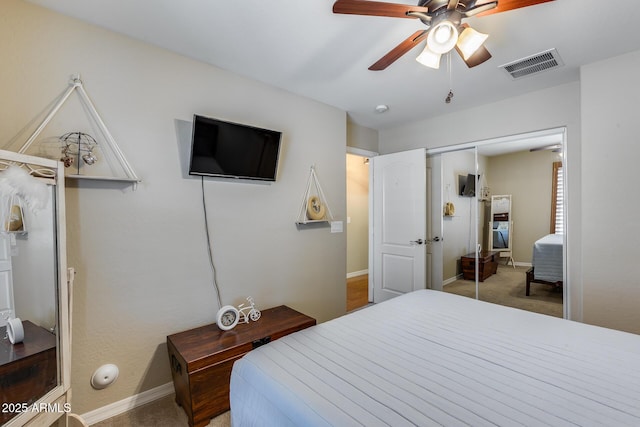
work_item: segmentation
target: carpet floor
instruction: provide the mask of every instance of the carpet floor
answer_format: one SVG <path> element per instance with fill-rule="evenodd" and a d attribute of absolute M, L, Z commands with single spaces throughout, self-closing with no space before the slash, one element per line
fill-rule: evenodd
<path fill-rule="evenodd" d="M 556 290 L 550 285 L 531 283 L 530 297 L 525 295 L 526 273 L 529 267 L 516 267 L 515 269 L 511 266 L 499 265 L 497 273 L 479 283 L 479 299 L 485 301 L 507 306 L 563 318 L 563 295 L 561 290 Z M 459 279 L 444 286 L 444 291 L 464 296 L 475 298 L 475 281 Z"/>
<path fill-rule="evenodd" d="M 127 412 L 103 421 L 93 424 L 92 427 L 188 427 L 188 422 L 186 414 L 183 409 L 176 404 L 174 394 L 139 407 Z M 207 427 L 230 427 L 230 412 L 228 411 L 211 420 Z"/>

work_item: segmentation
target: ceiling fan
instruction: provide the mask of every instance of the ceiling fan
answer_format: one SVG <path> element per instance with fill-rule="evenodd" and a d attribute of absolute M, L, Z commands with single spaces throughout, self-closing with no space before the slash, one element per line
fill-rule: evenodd
<path fill-rule="evenodd" d="M 422 30 L 418 30 L 369 67 L 369 70 L 378 71 L 386 68 L 422 41 L 427 40 L 425 49 L 415 60 L 431 68 L 439 68 L 441 55 L 455 48 L 469 68 L 479 65 L 489 59 L 491 55 L 483 45 L 488 35 L 477 32 L 461 20 L 474 16 L 482 16 L 547 2 L 552 0 L 496 0 L 492 1 L 474 0 L 418 0 L 418 6 L 366 0 L 337 0 L 333 7 L 333 13 L 420 19 L 428 28 Z"/>

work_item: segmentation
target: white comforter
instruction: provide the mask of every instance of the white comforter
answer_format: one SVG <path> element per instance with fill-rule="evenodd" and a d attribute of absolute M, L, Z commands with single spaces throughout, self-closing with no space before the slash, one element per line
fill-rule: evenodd
<path fill-rule="evenodd" d="M 596 327 L 492 304 L 441 292 L 425 290 L 414 292 L 290 335 L 251 352 L 234 364 L 231 380 L 231 413 L 233 426 L 390 426 L 471 425 L 640 426 L 640 336 Z"/>

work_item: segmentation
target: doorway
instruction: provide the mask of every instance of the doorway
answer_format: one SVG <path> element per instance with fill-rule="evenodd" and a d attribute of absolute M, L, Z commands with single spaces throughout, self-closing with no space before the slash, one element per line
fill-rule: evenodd
<path fill-rule="evenodd" d="M 369 190 L 370 176 L 369 159 L 378 155 L 374 152 L 347 147 L 346 162 L 346 171 L 347 217 L 346 222 L 347 244 L 347 287 L 346 306 L 348 312 L 366 305 L 372 300 L 369 290 Z"/>

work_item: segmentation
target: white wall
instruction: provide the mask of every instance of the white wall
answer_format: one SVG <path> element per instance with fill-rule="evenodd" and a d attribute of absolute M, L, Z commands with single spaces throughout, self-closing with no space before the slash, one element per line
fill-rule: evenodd
<path fill-rule="evenodd" d="M 640 150 L 637 103 L 640 98 L 640 86 L 636 80 L 640 69 L 640 50 L 633 53 L 585 66 L 581 71 L 582 131 L 582 179 L 584 191 L 582 195 L 583 229 L 583 259 L 584 322 L 640 333 L 640 293 L 639 278 L 636 266 L 640 231 L 638 212 L 640 208 L 636 188 Z"/>
<path fill-rule="evenodd" d="M 576 82 L 519 96 L 498 102 L 442 116 L 429 118 L 418 122 L 380 131 L 379 139 L 380 153 L 387 153 L 407 150 L 422 147 L 430 148 L 448 146 L 547 129 L 567 126 L 567 153 L 566 164 L 568 203 L 568 228 L 571 233 L 567 248 L 570 265 L 569 277 L 571 281 L 569 285 L 570 294 L 567 302 L 571 310 L 571 318 L 577 320 L 582 319 L 582 292 L 581 195 L 581 152 L 580 83 Z"/>
<path fill-rule="evenodd" d="M 130 185 L 88 181 L 67 182 L 68 261 L 77 271 L 75 296 L 72 370 L 73 412 L 83 413 L 171 381 L 166 346 L 166 335 L 214 321 L 218 309 L 206 250 L 200 179 L 185 174 L 191 116 L 196 113 L 283 131 L 283 144 L 277 182 L 270 185 L 204 180 L 217 276 L 224 303 L 237 304 L 250 294 L 262 309 L 284 303 L 324 322 L 345 312 L 346 233 L 331 234 L 328 228 L 297 229 L 295 223 L 311 165 L 315 167 L 334 216 L 342 221 L 346 218 L 345 171 L 346 116 L 344 112 L 54 13 L 19 0 L 5 0 L 0 18 L 0 51 L 4 54 L 0 73 L 0 145 L 16 141 L 14 136 L 43 113 L 66 88 L 70 75 L 80 72 L 86 89 L 129 162 L 143 181 L 134 192 Z M 82 110 L 61 111 L 43 136 L 58 136 L 83 126 Z M 99 392 L 88 385 L 93 370 L 105 363 L 115 363 L 121 368 L 117 383 Z"/>

